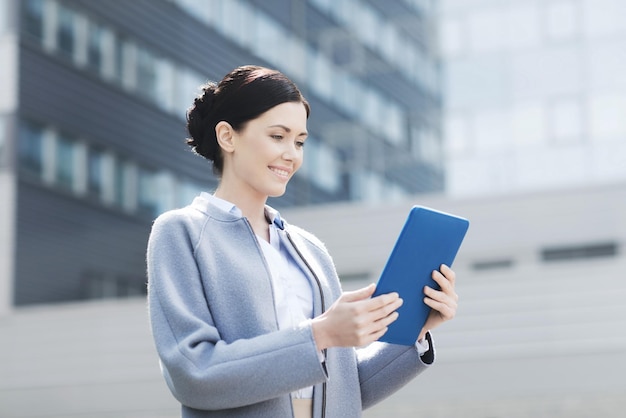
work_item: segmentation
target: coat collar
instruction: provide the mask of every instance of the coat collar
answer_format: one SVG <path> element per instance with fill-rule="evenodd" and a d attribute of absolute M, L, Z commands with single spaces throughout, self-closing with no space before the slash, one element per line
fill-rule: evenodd
<path fill-rule="evenodd" d="M 206 192 L 203 192 L 195 198 L 191 204 L 192 207 L 213 218 L 223 221 L 232 221 L 244 218 L 241 210 L 232 203 Z M 265 207 L 265 214 L 268 222 L 273 222 L 279 229 L 284 230 L 285 224 L 278 211 L 267 204 Z"/>

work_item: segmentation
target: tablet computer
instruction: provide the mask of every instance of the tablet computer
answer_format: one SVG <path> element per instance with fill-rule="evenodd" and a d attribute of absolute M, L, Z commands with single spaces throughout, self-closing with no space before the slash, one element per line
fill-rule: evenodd
<path fill-rule="evenodd" d="M 425 296 L 423 290 L 425 285 L 438 289 L 440 288 L 432 278 L 432 272 L 439 269 L 442 264 L 452 265 L 469 226 L 469 220 L 457 216 L 420 206 L 413 206 L 379 278 L 374 296 L 397 291 L 403 300 L 403 304 L 397 311 L 400 317 L 389 326 L 388 331 L 378 340 L 395 344 L 414 345 L 431 309 L 423 301 Z"/>

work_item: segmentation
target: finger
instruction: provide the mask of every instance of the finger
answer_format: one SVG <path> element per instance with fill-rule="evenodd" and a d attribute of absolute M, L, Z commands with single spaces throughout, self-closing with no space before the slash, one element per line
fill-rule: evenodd
<path fill-rule="evenodd" d="M 448 292 L 453 291 L 454 287 L 454 282 L 452 282 L 445 276 L 439 271 L 435 270 L 433 270 L 431 277 L 432 277 L 434 281 L 438 284 L 442 291 Z"/>
<path fill-rule="evenodd" d="M 445 276 L 448 281 L 454 285 L 456 281 L 456 273 L 448 266 L 444 264 L 443 263 L 440 267 L 439 271 Z"/>
<path fill-rule="evenodd" d="M 382 308 L 388 305 L 393 304 L 397 304 L 399 299 L 399 294 L 396 292 L 392 292 L 390 293 L 382 294 L 368 300 L 364 300 L 360 302 L 358 302 L 363 304 L 365 310 L 370 311 L 374 311 Z"/>
<path fill-rule="evenodd" d="M 377 286 L 373 283 L 365 287 L 354 291 L 343 292 L 341 299 L 348 302 L 358 301 L 368 299 L 374 292 Z"/>
<path fill-rule="evenodd" d="M 448 295 L 444 292 L 425 285 L 424 290 L 424 294 L 430 298 L 439 301 L 444 301 L 447 296 L 448 298 Z"/>
<path fill-rule="evenodd" d="M 386 327 L 370 335 L 370 341 L 368 342 L 372 342 L 376 341 L 385 334 L 388 330 L 388 328 Z"/>
<path fill-rule="evenodd" d="M 455 310 L 458 305 L 458 297 L 456 294 L 450 295 L 440 291 L 430 288 L 424 290 L 424 294 L 427 295 L 425 299 L 429 299 L 435 302 L 441 303 L 454 308 Z"/>
<path fill-rule="evenodd" d="M 456 313 L 457 307 L 455 301 L 446 302 L 438 301 L 434 299 L 430 298 L 424 298 L 424 303 L 436 311 L 446 320 L 453 319 Z"/>
<path fill-rule="evenodd" d="M 433 272 L 433 279 L 438 283 L 441 290 L 440 291 L 444 293 L 454 301 L 458 302 L 459 298 L 457 293 L 456 293 L 454 288 L 454 284 L 452 284 L 446 279 L 438 272 Z M 441 300 L 441 297 L 430 291 L 427 294 L 427 288 L 428 288 L 435 292 L 438 291 L 426 285 L 423 292 L 434 298 Z"/>
<path fill-rule="evenodd" d="M 395 312 L 392 312 L 388 315 L 382 318 L 378 321 L 377 321 L 380 326 L 386 327 L 395 321 L 399 317 L 399 313 L 397 311 L 393 311 Z"/>
<path fill-rule="evenodd" d="M 380 334 L 381 336 L 387 330 L 388 326 L 396 320 L 400 315 L 396 312 L 392 312 L 391 314 L 373 323 L 372 323 L 371 327 L 367 330 L 367 334 L 371 336 Z M 374 340 L 379 338 L 377 336 Z"/>
<path fill-rule="evenodd" d="M 403 299 L 397 297 L 390 303 L 386 304 L 374 309 L 369 310 L 369 317 L 372 321 L 376 321 L 386 317 L 394 312 L 401 307 L 403 303 Z"/>

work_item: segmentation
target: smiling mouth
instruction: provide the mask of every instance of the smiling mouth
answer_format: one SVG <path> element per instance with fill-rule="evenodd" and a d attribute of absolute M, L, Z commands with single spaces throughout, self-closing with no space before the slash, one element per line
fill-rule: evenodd
<path fill-rule="evenodd" d="M 273 167 L 270 167 L 271 172 L 272 171 L 280 177 L 287 179 L 288 177 L 290 173 L 289 171 Z"/>

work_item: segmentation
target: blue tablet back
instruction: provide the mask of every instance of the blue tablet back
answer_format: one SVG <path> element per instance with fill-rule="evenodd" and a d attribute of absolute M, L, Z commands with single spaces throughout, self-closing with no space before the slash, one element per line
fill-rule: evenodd
<path fill-rule="evenodd" d="M 416 205 L 411 210 L 400 234 L 378 281 L 374 296 L 397 291 L 403 300 L 403 304 L 398 310 L 399 318 L 390 325 L 388 331 L 378 340 L 391 343 L 405 345 L 414 345 L 431 309 L 423 302 L 424 296 L 423 290 L 425 285 L 438 289 L 440 288 L 432 278 L 432 272 L 439 269 L 443 263 L 451 267 L 470 224 L 466 219 Z"/>

